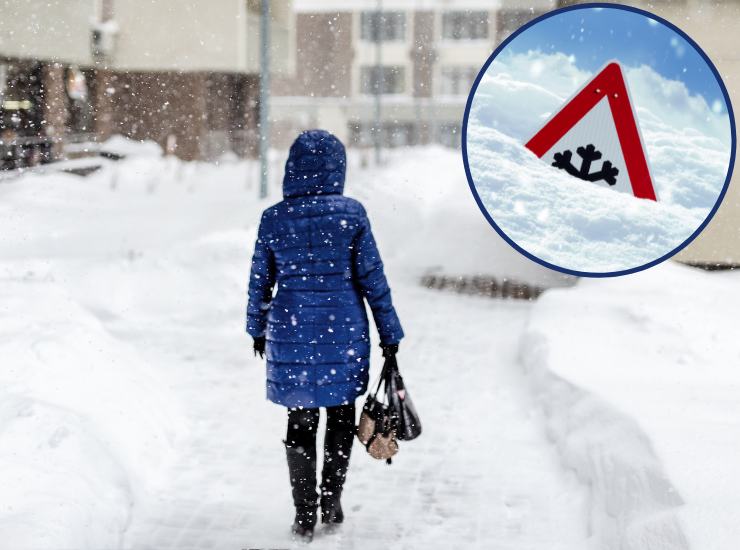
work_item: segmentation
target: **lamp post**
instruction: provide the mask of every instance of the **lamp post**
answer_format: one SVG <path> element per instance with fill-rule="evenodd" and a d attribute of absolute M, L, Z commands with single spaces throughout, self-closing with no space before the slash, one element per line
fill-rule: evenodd
<path fill-rule="evenodd" d="M 269 0 L 261 0 L 260 35 L 260 76 L 259 99 L 259 141 L 260 177 L 259 198 L 267 198 L 268 190 L 268 170 L 269 164 L 268 160 L 269 146 L 269 111 L 268 104 L 269 100 L 270 70 L 270 53 L 269 49 L 270 37 L 270 15 Z"/>
<path fill-rule="evenodd" d="M 382 0 L 377 0 L 377 5 L 375 19 L 376 26 L 375 31 L 375 76 L 374 89 L 375 93 L 374 102 L 374 131 L 374 141 L 375 163 L 377 166 L 381 163 L 382 131 L 382 119 L 381 100 L 382 88 L 384 84 L 383 80 L 382 61 L 382 34 L 383 30 L 382 11 Z"/>

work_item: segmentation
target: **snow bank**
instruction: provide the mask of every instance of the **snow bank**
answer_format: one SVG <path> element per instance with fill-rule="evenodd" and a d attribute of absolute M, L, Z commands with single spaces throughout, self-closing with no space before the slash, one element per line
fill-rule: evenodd
<path fill-rule="evenodd" d="M 740 375 L 736 367 L 740 346 L 737 341 L 722 336 L 733 322 L 740 303 L 737 292 L 740 277 L 734 274 L 709 274 L 670 263 L 625 279 L 581 281 L 575 288 L 549 290 L 536 305 L 520 345 L 520 357 L 529 374 L 532 387 L 545 414 L 549 436 L 555 444 L 563 462 L 589 488 L 592 514 L 588 523 L 600 548 L 673 550 L 691 548 L 733 549 L 740 536 L 740 527 L 735 520 L 740 479 L 736 474 L 736 460 L 740 447 L 736 436 L 740 427 Z"/>
<path fill-rule="evenodd" d="M 135 140 L 119 135 L 113 135 L 99 146 L 99 152 L 112 154 L 123 157 L 160 157 L 164 154 L 162 149 L 154 140 Z"/>
<path fill-rule="evenodd" d="M 469 165 L 476 188 L 487 210 L 502 230 L 527 251 L 553 264 L 580 271 L 605 272 L 636 267 L 665 255 L 686 240 L 704 220 L 715 203 L 724 183 L 730 154 L 730 135 L 728 114 L 714 112 L 700 96 L 692 96 L 682 83 L 665 79 L 646 66 L 627 68 L 626 76 L 635 106 L 660 203 L 638 199 L 579 181 L 548 165 L 523 146 L 565 100 L 594 75 L 576 68 L 574 59 L 561 53 L 546 54 L 531 50 L 525 54 L 501 55 L 491 64 L 478 89 L 471 109 L 467 137 Z"/>
<path fill-rule="evenodd" d="M 663 466 L 654 453 L 650 440 L 636 421 L 549 370 L 548 338 L 540 334 L 531 333 L 521 340 L 522 360 L 530 377 L 533 390 L 545 414 L 548 437 L 555 443 L 564 466 L 573 471 L 589 492 L 588 530 L 595 540 L 597 548 L 627 550 L 675 550 L 689 548 L 675 509 L 684 502 L 668 479 Z"/>
<path fill-rule="evenodd" d="M 571 279 L 535 264 L 514 251 L 493 229 L 481 214 L 470 192 L 464 172 L 459 152 L 435 146 L 414 149 L 413 155 L 403 151 L 390 151 L 388 164 L 379 170 L 362 170 L 350 167 L 347 176 L 346 194 L 360 199 L 367 208 L 384 260 L 397 276 L 417 278 L 425 273 L 440 272 L 449 275 L 490 275 L 502 278 L 510 278 L 546 287 L 570 284 Z"/>
<path fill-rule="evenodd" d="M 173 439 L 180 429 L 172 399 L 131 349 L 109 335 L 92 314 L 81 307 L 57 284 L 30 271 L 17 280 L 5 267 L 0 288 L 0 355 L 4 362 L 0 374 L 0 486 L 4 487 L 0 499 L 0 531 L 14 549 L 117 548 L 130 518 L 131 505 L 146 491 L 155 490 L 169 455 Z"/>
<path fill-rule="evenodd" d="M 248 255 L 261 209 L 269 203 L 253 199 L 256 193 L 246 163 L 220 166 L 180 162 L 171 158 L 137 156 L 108 164 L 87 179 L 60 173 L 27 174 L 0 189 L 0 341 L 4 369 L 0 370 L 0 497 L 0 531 L 13 548 L 118 548 L 133 510 L 156 493 L 184 431 L 181 406 L 170 394 L 168 386 L 179 382 L 176 372 L 170 377 L 160 368 L 156 377 L 138 352 L 142 339 L 128 336 L 132 326 L 143 332 L 150 326 L 161 334 L 169 326 L 208 321 L 228 308 L 235 337 L 241 337 Z"/>
<path fill-rule="evenodd" d="M 703 214 L 676 205 L 639 199 L 578 181 L 547 166 L 519 143 L 494 129 L 474 128 L 468 134 L 480 145 L 469 152 L 470 166 L 474 181 L 483 183 L 475 187 L 487 209 L 501 229 L 520 246 L 537 257 L 559 266 L 585 272 L 603 272 L 616 271 L 638 266 L 663 256 L 688 238 L 703 220 Z"/>

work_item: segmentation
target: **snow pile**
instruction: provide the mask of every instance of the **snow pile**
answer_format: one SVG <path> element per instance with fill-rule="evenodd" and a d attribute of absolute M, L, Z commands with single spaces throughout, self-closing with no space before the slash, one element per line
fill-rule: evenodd
<path fill-rule="evenodd" d="M 736 291 L 740 278 L 735 274 L 711 274 L 668 263 L 631 277 L 612 280 L 583 280 L 574 288 L 549 290 L 536 305 L 520 346 L 520 355 L 547 420 L 548 434 L 556 445 L 565 466 L 573 470 L 590 491 L 590 528 L 602 548 L 636 549 L 734 548 L 740 535 L 740 528 L 734 518 L 740 485 L 735 463 L 740 447 L 736 435 L 740 426 L 740 374 L 736 368 L 740 347 L 737 341 L 724 336 L 727 327 L 733 326 L 740 300 Z"/>
<path fill-rule="evenodd" d="M 142 359 L 140 349 L 151 334 L 160 334 L 170 326 L 206 323 L 228 310 L 234 336 L 243 338 L 243 301 L 249 251 L 264 202 L 257 201 L 244 164 L 220 166 L 182 163 L 172 158 L 136 156 L 108 164 L 87 179 L 60 173 L 27 174 L 0 189 L 0 320 L 2 369 L 0 375 L 0 484 L 3 488 L 0 530 L 14 548 L 118 548 L 133 512 L 154 496 L 168 478 L 167 468 L 185 434 L 182 404 L 173 399 L 169 387 L 180 382 L 176 372 L 171 376 Z M 178 354 L 178 341 L 174 341 L 171 353 Z"/>
<path fill-rule="evenodd" d="M 347 176 L 346 194 L 361 200 L 366 207 L 385 261 L 396 276 L 417 278 L 424 273 L 439 272 L 449 275 L 491 275 L 501 278 L 509 278 L 548 287 L 569 284 L 569 278 L 535 264 L 512 250 L 495 232 L 481 214 L 469 190 L 459 153 L 437 146 L 416 149 L 413 155 L 403 152 L 389 152 L 389 163 L 380 170 L 363 171 L 350 166 Z"/>
<path fill-rule="evenodd" d="M 155 487 L 171 450 L 171 441 L 179 430 L 171 399 L 133 351 L 107 333 L 98 320 L 67 294 L 48 272 L 27 271 L 19 278 L 9 266 L 0 266 L 0 333 L 0 357 L 4 357 L 0 375 L 0 484 L 3 488 L 0 509 L 0 531 L 15 549 L 72 548 L 115 548 L 120 544 L 135 500 Z"/>
<path fill-rule="evenodd" d="M 123 157 L 161 157 L 163 153 L 162 149 L 154 140 L 135 140 L 119 135 L 113 135 L 99 146 L 99 151 Z"/>
<path fill-rule="evenodd" d="M 578 69 L 573 58 L 558 53 L 548 54 L 530 51 L 526 54 L 502 55 L 491 64 L 478 89 L 471 109 L 467 137 L 469 165 L 476 188 L 487 210 L 504 232 L 527 251 L 551 263 L 579 271 L 608 272 L 636 267 L 667 254 L 689 237 L 706 217 L 716 201 L 724 182 L 730 153 L 729 120 L 726 113 L 717 113 L 699 96 L 692 96 L 682 83 L 665 79 L 646 66 L 626 69 L 626 77 L 637 112 L 659 202 L 641 200 L 579 181 L 547 165 L 523 146 L 566 99 L 593 75 Z"/>

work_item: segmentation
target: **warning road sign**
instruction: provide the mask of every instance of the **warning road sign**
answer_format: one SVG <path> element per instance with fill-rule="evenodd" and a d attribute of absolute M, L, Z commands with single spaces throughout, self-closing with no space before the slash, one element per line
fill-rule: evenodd
<path fill-rule="evenodd" d="M 547 122 L 525 145 L 529 149 L 552 166 L 580 179 L 646 199 L 657 200 L 639 129 L 621 68 L 617 62 L 610 62 L 589 82 L 570 99 Z"/>

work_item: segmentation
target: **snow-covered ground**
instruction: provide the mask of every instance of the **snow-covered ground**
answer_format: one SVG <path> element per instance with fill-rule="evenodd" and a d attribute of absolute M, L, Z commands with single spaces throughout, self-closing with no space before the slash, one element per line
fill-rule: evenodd
<path fill-rule="evenodd" d="M 624 67 L 659 201 L 639 199 L 575 179 L 538 158 L 523 146 L 566 101 L 595 74 L 580 69 L 575 58 L 561 53 L 534 51 L 511 53 L 504 51 L 492 63 L 479 84 L 469 116 L 467 136 L 469 166 L 476 189 L 487 211 L 502 230 L 520 246 L 537 257 L 556 265 L 578 271 L 603 273 L 638 267 L 670 252 L 685 241 L 702 223 L 716 202 L 726 178 L 731 149 L 730 122 L 726 111 L 708 104 L 702 96 L 692 94 L 681 81 L 667 79 L 645 65 Z"/>
<path fill-rule="evenodd" d="M 146 154 L 106 166 L 87 178 L 55 173 L 53 167 L 0 184 L 0 353 L 2 357 L 0 413 L 0 533 L 13 550 L 73 548 L 191 548 L 292 547 L 288 532 L 293 517 L 282 442 L 286 411 L 264 400 L 264 365 L 250 355 L 250 339 L 243 333 L 246 280 L 259 211 L 280 197 L 274 185 L 269 200 L 257 201 L 255 164 L 186 164 Z M 362 170 L 353 162 L 346 192 L 366 202 L 407 333 L 399 359 L 426 426 L 423 438 L 405 445 L 392 467 L 374 461 L 357 445 L 346 493 L 347 523 L 336 537 L 317 536 L 317 548 L 377 548 L 379 543 L 404 548 L 586 548 L 584 491 L 562 468 L 541 427 L 541 417 L 516 360 L 518 335 L 527 319 L 531 304 L 450 295 L 418 287 L 419 276 L 433 269 L 447 273 L 510 276 L 540 284 L 564 284 L 563 279 L 525 261 L 497 239 L 478 211 L 465 185 L 458 154 L 440 148 L 393 155 L 387 168 Z"/>
<path fill-rule="evenodd" d="M 426 272 L 509 276 L 552 287 L 568 282 L 520 258 L 491 231 L 466 189 L 458 154 L 440 149 L 421 149 L 394 155 L 384 169 L 361 169 L 353 158 L 346 192 L 366 202 L 407 336 L 398 359 L 426 427 L 421 439 L 404 444 L 392 467 L 372 460 L 356 445 L 345 498 L 348 521 L 337 535 L 318 534 L 315 548 L 370 548 L 635 549 L 732 548 L 739 535 L 733 516 L 739 490 L 732 460 L 737 454 L 739 344 L 724 335 L 736 312 L 736 275 L 706 274 L 672 265 L 613 281 L 582 281 L 576 287 L 550 290 L 535 304 L 462 296 L 420 288 L 418 278 Z M 0 487 L 0 546 L 18 549 L 290 548 L 291 501 L 282 443 L 286 411 L 264 400 L 264 363 L 250 355 L 250 339 L 243 333 L 246 280 L 259 211 L 280 197 L 276 182 L 267 201 L 256 201 L 256 167 L 253 163 L 187 164 L 148 155 L 107 165 L 87 179 L 58 173 L 30 174 L 0 185 Z"/>
<path fill-rule="evenodd" d="M 521 343 L 520 355 L 529 372 L 532 387 L 547 418 L 548 431 L 566 467 L 572 469 L 589 489 L 590 528 L 601 548 L 674 550 L 685 548 L 727 550 L 737 548 L 740 532 L 737 516 L 740 491 L 737 458 L 740 448 L 740 374 L 738 370 L 740 343 L 732 335 L 740 302 L 737 291 L 740 275 L 733 273 L 706 273 L 668 263 L 637 275 L 608 281 L 585 280 L 572 290 L 550 290 L 536 304 Z"/>

